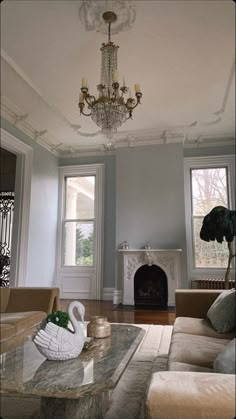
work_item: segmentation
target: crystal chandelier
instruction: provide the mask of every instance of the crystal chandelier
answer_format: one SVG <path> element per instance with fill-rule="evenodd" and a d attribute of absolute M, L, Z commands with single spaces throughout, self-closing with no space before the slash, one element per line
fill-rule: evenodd
<path fill-rule="evenodd" d="M 117 66 L 117 53 L 119 46 L 115 45 L 111 40 L 111 24 L 116 21 L 117 15 L 113 12 L 108 11 L 108 12 L 103 13 L 103 18 L 108 25 L 108 42 L 102 44 L 101 51 L 101 76 L 100 83 L 97 87 L 98 93 L 98 98 L 89 93 L 87 78 L 82 78 L 82 83 L 81 92 L 79 98 L 79 104 L 80 114 L 87 116 L 91 116 L 92 120 L 100 127 L 102 131 L 110 140 L 117 131 L 117 128 L 121 126 L 125 121 L 132 118 L 133 111 L 140 102 L 142 95 L 139 84 L 135 84 L 135 92 L 136 100 L 132 97 L 130 89 L 126 88 L 124 78 L 123 80 L 123 84 L 120 88 Z M 84 112 L 86 106 L 89 113 Z M 128 93 L 127 100 L 124 96 Z"/>

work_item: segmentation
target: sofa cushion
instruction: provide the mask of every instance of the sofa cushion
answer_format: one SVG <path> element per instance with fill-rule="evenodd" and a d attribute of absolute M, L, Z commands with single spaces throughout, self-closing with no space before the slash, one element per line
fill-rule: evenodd
<path fill-rule="evenodd" d="M 11 337 L 15 334 L 15 327 L 11 324 L 5 323 L 1 323 L 0 326 L 0 341 L 2 342 Z"/>
<path fill-rule="evenodd" d="M 1 316 L 1 323 L 3 324 L 5 323 L 10 324 L 15 327 L 15 332 L 16 334 L 22 331 L 32 327 L 39 324 L 42 320 L 46 318 L 47 314 L 43 312 L 39 311 L 31 311 L 31 312 L 9 313 L 3 313 Z"/>
<path fill-rule="evenodd" d="M 218 333 L 225 333 L 230 331 L 236 327 L 236 293 L 235 288 L 231 290 L 226 290 L 221 293 L 214 302 L 209 309 L 207 313 L 207 317 L 211 322 L 213 326 Z"/>
<path fill-rule="evenodd" d="M 169 365 L 168 370 L 171 371 L 181 371 L 198 372 L 213 372 L 213 369 L 191 364 L 189 364 L 182 362 L 171 362 Z"/>
<path fill-rule="evenodd" d="M 227 339 L 231 340 L 232 339 L 236 336 L 236 329 L 230 332 L 222 334 L 223 333 L 217 333 L 208 319 L 203 319 L 187 317 L 178 317 L 175 321 L 174 326 L 173 333 L 184 333 L 196 335 L 213 337 L 218 338 Z"/>
<path fill-rule="evenodd" d="M 0 312 L 2 313 L 6 311 L 9 299 L 10 293 L 10 288 L 6 287 L 0 287 Z"/>
<path fill-rule="evenodd" d="M 236 355 L 235 353 L 236 339 L 233 339 L 230 343 L 226 345 L 225 349 L 220 353 L 218 355 L 214 362 L 214 371 L 217 373 L 232 374 L 236 374 Z"/>
<path fill-rule="evenodd" d="M 168 361 L 168 367 L 171 362 L 181 362 L 198 366 L 209 368 L 213 368 L 213 363 L 219 352 L 221 352 L 230 341 L 225 339 L 202 336 L 180 333 L 174 333 L 172 337 Z"/>
<path fill-rule="evenodd" d="M 172 418 L 177 419 L 231 419 L 235 416 L 235 378 L 231 375 L 218 374 L 195 372 L 173 372 L 168 371 L 153 373 L 149 389 L 146 404 L 146 410 L 145 414 L 148 419 L 168 419 Z"/>

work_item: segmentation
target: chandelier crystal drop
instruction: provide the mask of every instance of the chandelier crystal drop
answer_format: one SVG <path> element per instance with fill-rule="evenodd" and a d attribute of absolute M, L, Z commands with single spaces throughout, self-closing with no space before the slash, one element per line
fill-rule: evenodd
<path fill-rule="evenodd" d="M 102 44 L 101 51 L 101 74 L 100 83 L 97 87 L 98 93 L 97 98 L 89 93 L 87 79 L 83 77 L 81 91 L 78 105 L 81 113 L 85 116 L 91 116 L 92 120 L 100 127 L 102 132 L 110 139 L 112 139 L 118 128 L 127 120 L 132 118 L 133 111 L 140 102 L 142 95 L 139 83 L 135 85 L 135 92 L 136 100 L 132 97 L 130 89 L 127 88 L 123 78 L 123 84 L 120 88 L 117 59 L 117 55 L 119 46 L 115 45 L 111 40 L 111 24 L 116 21 L 117 17 L 115 13 L 111 12 L 105 12 L 102 17 L 108 25 L 108 42 Z M 86 106 L 89 112 L 85 111 Z"/>

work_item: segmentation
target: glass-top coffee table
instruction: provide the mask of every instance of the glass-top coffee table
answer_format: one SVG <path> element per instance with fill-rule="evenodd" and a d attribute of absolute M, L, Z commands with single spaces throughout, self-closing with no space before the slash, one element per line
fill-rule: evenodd
<path fill-rule="evenodd" d="M 78 358 L 65 361 L 48 361 L 39 352 L 34 344 L 30 339 L 23 345 L 10 352 L 1 355 L 1 393 L 41 397 L 41 403 L 40 418 L 44 419 L 71 419 L 75 418 L 82 419 L 102 418 L 108 408 L 111 394 L 145 333 L 143 329 L 132 325 L 112 324 L 110 337 L 96 340 L 95 346 L 82 352 Z"/>

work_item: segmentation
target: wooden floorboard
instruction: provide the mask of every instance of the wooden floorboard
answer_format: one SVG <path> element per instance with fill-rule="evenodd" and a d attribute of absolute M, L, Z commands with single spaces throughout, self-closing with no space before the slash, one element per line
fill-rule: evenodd
<path fill-rule="evenodd" d="M 169 325 L 173 325 L 175 318 L 175 312 L 154 310 L 135 309 L 116 308 L 111 301 L 84 300 L 79 300 L 85 307 L 85 320 L 89 321 L 91 317 L 97 315 L 101 315 L 107 317 L 109 322 L 120 323 L 145 324 L 154 324 Z M 60 301 L 62 310 L 66 311 L 69 304 L 72 300 L 61 299 Z"/>

